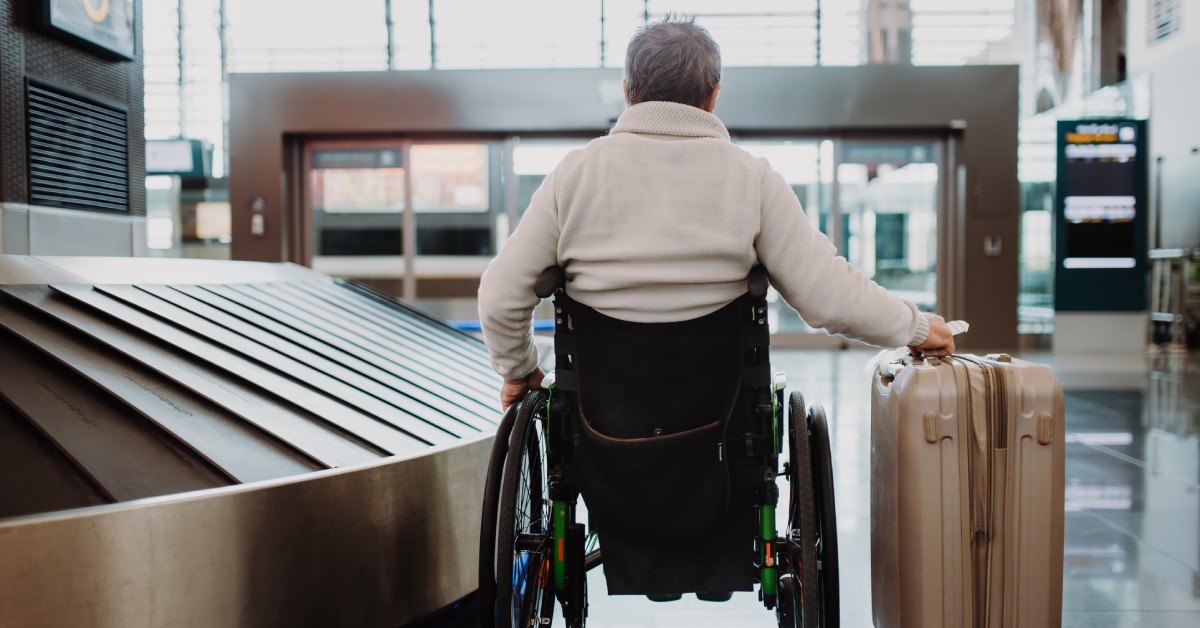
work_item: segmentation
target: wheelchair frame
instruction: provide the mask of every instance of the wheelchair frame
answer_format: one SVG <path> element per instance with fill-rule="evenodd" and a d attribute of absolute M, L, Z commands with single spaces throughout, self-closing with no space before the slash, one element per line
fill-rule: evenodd
<path fill-rule="evenodd" d="M 573 420 L 578 408 L 576 375 L 572 359 L 575 343 L 569 306 L 565 306 L 562 269 L 551 269 L 538 280 L 538 297 L 555 296 L 555 378 L 548 394 L 534 390 L 505 414 L 494 441 L 486 488 L 480 548 L 481 627 L 550 624 L 554 599 L 561 605 L 568 628 L 583 628 L 587 615 L 586 572 L 602 562 L 602 549 L 586 553 L 587 533 L 584 524 L 575 522 L 579 491 L 572 458 L 575 439 Z M 828 430 L 823 410 L 818 407 L 806 412 L 802 395 L 793 391 L 785 413 L 783 378 L 771 376 L 769 361 L 769 332 L 766 320 L 766 274 L 761 268 L 749 278 L 750 310 L 744 313 L 746 348 L 751 356 L 743 370 L 743 390 L 749 394 L 753 432 L 726 436 L 726 443 L 744 443 L 746 457 L 761 458 L 762 480 L 754 490 L 757 526 L 753 550 L 760 599 L 768 610 L 775 609 L 779 626 L 814 628 L 838 625 L 837 543 Z M 541 481 L 544 470 L 546 483 L 529 496 L 530 531 L 514 532 L 518 517 L 512 512 L 527 471 L 530 484 Z M 776 509 L 780 498 L 776 478 L 781 475 L 790 478 L 788 533 L 781 537 L 776 531 Z M 780 470 L 785 420 L 791 460 Z M 524 564 L 511 559 L 524 551 Z M 541 449 L 530 458 L 529 444 Z M 507 607 L 509 618 L 495 619 Z M 512 607 L 519 594 L 521 609 Z M 542 512 L 549 501 L 549 515 Z M 504 574 L 510 564 L 514 573 Z"/>

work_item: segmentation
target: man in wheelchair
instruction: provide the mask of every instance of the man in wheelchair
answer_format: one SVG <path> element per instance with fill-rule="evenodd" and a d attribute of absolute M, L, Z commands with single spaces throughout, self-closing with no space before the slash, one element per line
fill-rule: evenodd
<path fill-rule="evenodd" d="M 786 430 L 782 383 L 774 383 L 769 362 L 765 295 L 768 281 L 810 325 L 882 346 L 909 345 L 936 356 L 953 352 L 953 339 L 941 317 L 921 313 L 853 268 L 810 223 L 790 187 L 768 164 L 733 145 L 722 122 L 712 114 L 720 87 L 720 50 L 706 31 L 692 22 L 670 18 L 638 30 L 627 49 L 624 85 L 628 106 L 609 134 L 566 156 L 535 193 L 521 223 L 483 277 L 479 291 L 480 320 L 495 369 L 505 378 L 500 403 L 510 409 L 497 435 L 486 494 L 480 568 L 485 624 L 531 626 L 547 623 L 557 599 L 570 626 L 582 626 L 586 617 L 585 571 L 602 556 L 588 549 L 593 530 L 599 540 L 609 593 L 672 600 L 687 592 L 715 602 L 758 584 L 762 601 L 776 612 L 781 626 L 837 625 L 836 543 L 824 418 L 793 393 Z M 532 311 L 541 298 L 555 296 L 555 380 L 545 394 L 531 327 Z M 782 473 L 790 480 L 788 528 L 782 538 L 775 535 L 776 477 Z M 576 500 L 583 494 L 591 526 L 575 522 Z M 780 471 L 778 459 L 786 439 L 791 462 Z"/>

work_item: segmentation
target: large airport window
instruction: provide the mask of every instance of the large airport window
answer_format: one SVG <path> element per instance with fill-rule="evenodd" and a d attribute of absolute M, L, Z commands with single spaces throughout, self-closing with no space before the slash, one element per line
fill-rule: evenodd
<path fill-rule="evenodd" d="M 715 0 L 608 0 L 598 3 L 562 2 L 552 0 L 391 2 L 379 0 L 342 0 L 335 10 L 316 10 L 292 0 L 191 0 L 181 3 L 145 2 L 146 137 L 153 139 L 184 137 L 203 139 L 214 146 L 213 176 L 224 176 L 226 165 L 227 78 L 230 73 L 452 68 L 622 67 L 628 40 L 637 28 L 670 12 L 693 16 L 719 40 L 725 66 L 857 65 L 869 61 L 866 42 L 878 35 L 909 38 L 913 64 L 1017 63 L 1012 38 L 1021 39 L 1014 18 L 1015 0 L 912 0 L 899 9 L 899 32 L 879 32 L 880 19 L 860 0 L 746 0 L 737 4 Z"/>
<path fill-rule="evenodd" d="M 156 28 L 143 29 L 145 97 L 145 139 L 161 139 L 178 138 L 182 136 L 180 113 L 181 100 L 180 80 L 181 76 L 178 3 L 151 2 L 143 4 L 143 20 L 149 24 L 156 24 Z"/>
<path fill-rule="evenodd" d="M 1022 60 L 1011 44 L 1003 45 L 1013 36 L 1015 20 L 1015 0 L 910 0 L 911 19 L 912 61 L 914 65 L 951 65 L 999 63 L 1016 63 Z"/>
<path fill-rule="evenodd" d="M 434 3 L 433 35 L 436 46 L 436 68 L 566 67 L 596 67 L 600 64 L 601 3 L 564 2 L 557 0 L 510 0 L 506 2 L 478 2 L 463 0 L 442 0 Z"/>
<path fill-rule="evenodd" d="M 388 25 L 385 16 L 385 3 L 378 0 L 339 0 L 334 11 L 331 5 L 298 3 L 293 0 L 255 0 L 250 2 L 244 1 L 225 2 L 228 65 L 232 72 L 343 71 L 382 70 L 387 68 Z"/>
<path fill-rule="evenodd" d="M 729 3 L 718 0 L 650 0 L 647 4 L 651 20 L 659 19 L 668 12 L 682 13 L 696 17 L 698 23 L 706 27 L 720 46 L 723 65 L 744 66 L 816 65 L 817 61 L 819 19 L 817 13 L 818 0 L 743 0 L 731 11 Z"/>

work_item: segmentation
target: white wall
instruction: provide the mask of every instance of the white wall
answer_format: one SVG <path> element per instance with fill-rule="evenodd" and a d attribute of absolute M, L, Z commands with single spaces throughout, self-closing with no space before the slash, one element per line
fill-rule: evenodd
<path fill-rule="evenodd" d="M 1180 0 L 1183 19 L 1180 30 L 1170 38 L 1153 44 L 1149 42 L 1149 23 L 1151 0 L 1128 0 L 1127 65 L 1129 75 L 1146 74 L 1150 76 L 1151 112 L 1149 126 L 1151 155 L 1162 158 L 1161 170 L 1151 163 L 1149 187 L 1152 205 L 1157 199 L 1156 177 L 1162 176 L 1162 247 L 1200 247 L 1200 1 Z"/>
<path fill-rule="evenodd" d="M 0 253 L 22 255 L 72 255 L 129 257 L 146 255 L 145 217 L 41 207 L 14 203 L 0 203 Z"/>

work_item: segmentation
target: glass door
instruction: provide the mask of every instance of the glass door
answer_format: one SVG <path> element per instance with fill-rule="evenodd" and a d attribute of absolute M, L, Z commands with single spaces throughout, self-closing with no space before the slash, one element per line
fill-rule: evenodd
<path fill-rule="evenodd" d="M 942 139 L 836 138 L 734 138 L 738 145 L 752 154 L 767 159 L 773 169 L 781 173 L 796 194 L 811 224 L 829 237 L 841 255 L 888 290 L 915 303 L 922 310 L 933 311 L 942 306 L 939 296 L 947 287 L 946 277 L 939 277 L 939 256 L 952 252 L 939 247 L 939 231 L 949 224 L 942 216 L 953 194 L 942 172 L 947 168 L 945 143 Z M 772 291 L 769 314 L 776 345 L 793 347 L 818 348 L 838 346 L 842 341 L 818 332 L 809 326 Z"/>
<path fill-rule="evenodd" d="M 938 239 L 940 199 L 938 143 L 930 141 L 897 141 L 845 140 L 841 144 L 837 161 L 837 203 L 842 237 L 835 240 L 841 253 L 853 264 L 889 291 L 913 302 L 923 311 L 935 311 L 938 307 Z"/>
<path fill-rule="evenodd" d="M 481 274 L 512 231 L 537 186 L 568 151 L 586 145 L 586 138 L 479 138 L 427 139 L 377 137 L 356 139 L 317 139 L 305 141 L 297 170 L 303 171 L 302 218 L 297 224 L 298 260 L 325 274 L 362 281 L 447 319 L 462 320 L 467 327 L 476 316 L 475 295 Z"/>
<path fill-rule="evenodd" d="M 826 165 L 824 179 L 822 172 L 822 143 L 814 140 L 762 139 L 745 139 L 737 142 L 738 146 L 755 156 L 766 159 L 772 168 L 781 174 L 798 198 L 809 221 L 817 228 L 824 231 L 833 223 L 829 220 L 832 199 L 828 185 L 832 175 L 831 162 Z M 811 334 L 816 331 L 805 323 L 792 308 L 788 306 L 772 288 L 768 293 L 769 313 L 769 325 L 772 333 L 778 335 Z M 829 153 L 827 146 L 824 153 Z"/>
<path fill-rule="evenodd" d="M 418 281 L 426 281 L 434 293 L 452 292 L 451 297 L 473 298 L 473 289 L 486 264 L 508 233 L 501 217 L 506 213 L 505 196 L 501 185 L 505 147 L 497 141 L 420 141 L 381 138 L 360 140 L 321 140 L 308 143 L 305 152 L 306 187 L 304 192 L 309 212 L 307 248 L 311 266 L 322 273 L 365 281 L 391 294 L 401 294 L 410 303 L 416 302 Z"/>

